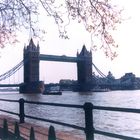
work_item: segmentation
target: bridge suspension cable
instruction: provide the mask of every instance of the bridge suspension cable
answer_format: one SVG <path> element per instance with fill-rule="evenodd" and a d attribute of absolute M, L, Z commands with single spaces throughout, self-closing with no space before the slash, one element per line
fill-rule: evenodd
<path fill-rule="evenodd" d="M 95 65 L 93 62 L 92 64 L 96 70 L 100 75 L 101 76 L 104 78 L 107 78 L 107 76 L 100 71 Z"/>
<path fill-rule="evenodd" d="M 11 69 L 4 73 L 5 74 L 0 75 L 0 81 L 4 80 L 9 77 L 11 76 L 19 70 L 23 65 L 24 60 L 23 60 Z"/>

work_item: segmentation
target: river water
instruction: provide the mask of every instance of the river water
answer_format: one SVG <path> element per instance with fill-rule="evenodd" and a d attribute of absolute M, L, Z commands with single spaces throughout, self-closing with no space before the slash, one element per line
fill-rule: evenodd
<path fill-rule="evenodd" d="M 82 105 L 86 102 L 91 102 L 95 105 L 102 106 L 119 107 L 136 108 L 140 109 L 140 90 L 134 90 L 130 91 L 117 91 L 101 92 L 89 93 L 67 92 L 63 91 L 62 95 L 44 95 L 38 94 L 34 95 L 28 94 L 21 94 L 13 92 L 1 92 L 0 94 L 0 98 L 9 99 L 16 99 L 23 98 L 27 100 L 36 101 L 40 101 L 54 103 L 60 103 L 73 104 Z M 106 111 L 101 111 L 95 110 L 94 112 L 93 110 L 94 116 L 94 126 L 96 129 L 114 133 L 140 138 L 140 114 L 130 113 L 125 113 Z M 33 105 L 27 104 L 25 108 L 25 113 L 27 114 L 50 119 L 64 122 L 77 125 L 80 126 L 84 126 L 84 114 L 83 110 L 71 108 L 54 107 L 46 106 Z M 15 103 L 0 102 L 1 109 L 2 108 L 8 110 L 13 110 L 14 112 L 18 112 L 18 105 Z M 84 133 L 80 132 L 82 131 L 75 130 L 71 128 L 62 127 L 55 124 L 55 128 L 60 130 L 67 131 L 71 131 L 71 132 L 81 136 L 84 137 Z M 95 135 L 95 140 L 117 140 L 115 139 L 98 135 Z M 37 122 L 34 120 L 28 120 L 27 118 L 27 121 L 31 121 L 46 126 L 49 124 L 47 123 L 41 122 Z"/>

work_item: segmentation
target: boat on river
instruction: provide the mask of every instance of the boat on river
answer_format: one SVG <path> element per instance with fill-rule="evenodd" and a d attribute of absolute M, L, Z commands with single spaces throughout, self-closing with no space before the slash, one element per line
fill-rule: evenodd
<path fill-rule="evenodd" d="M 97 89 L 98 88 L 90 90 L 93 92 L 109 92 L 111 90 L 106 88 L 104 89 L 99 89 L 101 88 Z"/>
<path fill-rule="evenodd" d="M 95 87 L 90 91 L 95 92 L 109 92 L 111 90 L 108 88 L 101 88 L 98 86 Z"/>
<path fill-rule="evenodd" d="M 57 87 L 53 87 L 49 89 L 44 90 L 43 95 L 62 95 L 62 91 L 61 91 L 59 86 L 55 86 Z"/>
<path fill-rule="evenodd" d="M 62 92 L 60 91 L 45 91 L 44 90 L 43 95 L 62 95 Z"/>

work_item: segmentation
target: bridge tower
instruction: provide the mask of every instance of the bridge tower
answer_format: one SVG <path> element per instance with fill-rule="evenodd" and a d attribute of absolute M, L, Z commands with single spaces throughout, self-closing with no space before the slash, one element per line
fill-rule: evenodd
<path fill-rule="evenodd" d="M 26 47 L 24 47 L 24 55 L 23 53 L 24 59 L 24 82 L 25 83 L 21 84 L 20 89 L 20 93 L 39 93 L 43 92 L 44 85 L 43 81 L 39 81 L 39 61 L 40 49 L 38 44 L 37 47 L 35 45 L 32 39 L 31 39 L 28 46 Z"/>
<path fill-rule="evenodd" d="M 90 91 L 92 87 L 92 53 L 91 51 L 87 51 L 87 50 L 85 46 L 86 45 L 84 45 L 80 53 L 77 53 L 77 57 L 80 61 L 77 62 L 77 66 L 78 82 L 78 89 L 76 90 L 81 91 Z"/>

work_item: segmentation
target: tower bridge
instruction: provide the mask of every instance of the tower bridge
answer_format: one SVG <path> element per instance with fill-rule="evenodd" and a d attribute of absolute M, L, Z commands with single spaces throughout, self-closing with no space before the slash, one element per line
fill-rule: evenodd
<path fill-rule="evenodd" d="M 43 92 L 44 88 L 44 82 L 42 81 L 40 81 L 39 73 L 40 73 L 39 65 L 40 61 L 56 61 L 61 62 L 76 63 L 77 65 L 77 83 L 76 90 L 79 91 L 90 91 L 93 85 L 95 84 L 92 79 L 92 52 L 87 50 L 85 46 L 84 45 L 80 53 L 78 51 L 76 57 L 73 57 L 64 55 L 58 56 L 59 55 L 54 55 L 40 54 L 40 49 L 39 45 L 36 46 L 33 41 L 32 39 L 31 39 L 28 46 L 26 47 L 24 47 L 23 54 L 23 61 L 22 61 L 13 68 L 7 72 L 3 73 L 5 74 L 0 75 L 0 81 L 4 80 L 12 75 L 16 72 L 23 66 L 24 71 L 23 74 L 23 83 L 15 84 L 1 84 L 0 86 L 2 87 L 6 87 L 19 86 L 20 92 L 21 93 L 38 93 Z"/>
<path fill-rule="evenodd" d="M 23 93 L 29 93 L 42 92 L 44 85 L 43 81 L 39 81 L 39 62 L 42 61 L 53 61 L 66 62 L 77 63 L 77 76 L 78 74 L 77 81 L 77 91 L 89 91 L 91 88 L 91 86 L 87 86 L 92 82 L 92 52 L 87 51 L 86 47 L 84 45 L 80 53 L 79 54 L 78 52 L 76 57 L 72 57 L 63 55 L 62 56 L 52 55 L 40 54 L 40 50 L 39 45 L 35 46 L 35 45 L 32 39 L 31 39 L 28 46 L 24 48 L 24 60 L 27 60 L 25 61 L 24 62 L 24 82 L 20 87 L 20 92 Z"/>

